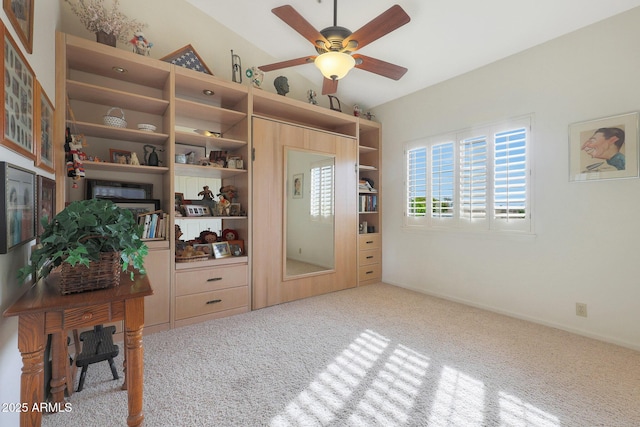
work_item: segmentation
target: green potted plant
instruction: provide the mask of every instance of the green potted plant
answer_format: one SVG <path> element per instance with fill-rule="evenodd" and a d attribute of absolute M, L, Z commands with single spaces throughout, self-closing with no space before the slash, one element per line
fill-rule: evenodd
<path fill-rule="evenodd" d="M 55 267 L 61 266 L 61 290 L 62 294 L 114 286 L 119 283 L 120 269 L 124 271 L 130 268 L 132 280 L 135 269 L 144 274 L 143 261 L 149 250 L 141 238 L 143 226 L 138 225 L 131 211 L 119 207 L 109 200 L 101 199 L 90 199 L 72 202 L 49 222 L 43 221 L 44 232 L 40 236 L 40 247 L 35 247 L 30 256 L 31 264 L 18 270 L 18 279 L 21 283 L 30 275 L 36 273 L 37 277 L 47 277 Z M 78 289 L 73 286 L 83 285 L 87 288 Z M 94 285 L 90 282 L 100 282 Z"/>

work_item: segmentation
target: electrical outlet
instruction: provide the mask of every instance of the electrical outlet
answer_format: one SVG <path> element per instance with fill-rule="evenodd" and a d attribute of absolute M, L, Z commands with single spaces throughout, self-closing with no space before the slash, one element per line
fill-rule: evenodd
<path fill-rule="evenodd" d="M 576 303 L 576 315 L 579 316 L 583 317 L 587 317 L 587 304 L 581 303 Z"/>

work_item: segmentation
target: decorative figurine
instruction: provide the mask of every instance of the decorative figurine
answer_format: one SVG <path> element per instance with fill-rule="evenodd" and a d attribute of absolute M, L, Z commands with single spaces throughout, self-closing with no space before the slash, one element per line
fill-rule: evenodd
<path fill-rule="evenodd" d="M 262 89 L 262 84 L 264 77 L 264 72 L 258 68 L 256 67 L 251 67 L 245 71 L 245 75 L 249 78 L 254 88 Z"/>
<path fill-rule="evenodd" d="M 139 158 L 138 160 L 137 153 L 133 152 L 131 154 L 130 163 L 128 164 L 133 165 L 140 165 Z"/>
<path fill-rule="evenodd" d="M 310 89 L 307 92 L 307 96 L 308 102 L 314 105 L 317 105 L 318 103 L 316 98 L 317 94 L 314 90 Z"/>
<path fill-rule="evenodd" d="M 232 68 L 232 81 L 238 83 L 242 83 L 242 72 L 241 59 L 239 55 L 233 53 L 233 50 L 231 50 Z"/>
<path fill-rule="evenodd" d="M 148 56 L 153 45 L 153 43 L 149 42 L 144 36 L 144 34 L 140 31 L 136 31 L 133 38 L 129 41 L 133 46 L 133 52 L 144 56 Z"/>
<path fill-rule="evenodd" d="M 287 77 L 283 76 L 278 76 L 274 81 L 274 85 L 278 94 L 284 96 L 289 92 L 289 86 Z"/>
<path fill-rule="evenodd" d="M 209 186 L 204 186 L 202 192 L 201 190 L 198 194 L 198 196 L 202 196 L 202 200 L 213 200 L 213 193 L 209 188 Z"/>
<path fill-rule="evenodd" d="M 229 185 L 227 185 L 220 188 L 218 196 L 222 198 L 223 196 L 229 203 L 234 202 L 234 198 L 235 200 L 237 196 L 237 190 L 235 186 Z"/>
<path fill-rule="evenodd" d="M 361 113 L 361 109 L 360 108 L 357 104 L 353 106 L 353 112 L 354 116 L 359 117 L 360 117 Z"/>

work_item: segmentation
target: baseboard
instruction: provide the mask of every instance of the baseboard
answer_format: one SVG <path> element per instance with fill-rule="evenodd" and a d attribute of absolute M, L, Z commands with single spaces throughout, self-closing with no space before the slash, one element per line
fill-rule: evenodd
<path fill-rule="evenodd" d="M 390 281 L 382 281 L 384 283 L 438 298 L 485 310 L 518 319 L 527 321 L 545 326 L 554 328 L 579 335 L 638 351 L 640 351 L 640 345 L 602 335 L 596 334 L 583 330 L 529 316 L 523 315 L 519 313 L 509 311 L 463 299 L 454 297 L 448 295 L 417 288 L 403 284 Z"/>

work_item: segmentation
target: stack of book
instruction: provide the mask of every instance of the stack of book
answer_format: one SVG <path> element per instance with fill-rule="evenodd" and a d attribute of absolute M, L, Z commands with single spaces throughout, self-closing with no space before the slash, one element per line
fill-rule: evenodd
<path fill-rule="evenodd" d="M 168 238 L 169 215 L 161 210 L 149 212 L 138 215 L 138 224 L 143 225 L 144 227 L 142 235 L 142 239 L 155 239 L 164 240 Z"/>
<path fill-rule="evenodd" d="M 374 188 L 373 188 L 369 181 L 362 179 L 360 180 L 359 181 L 359 191 L 362 192 L 376 192 L 378 191 Z"/>

